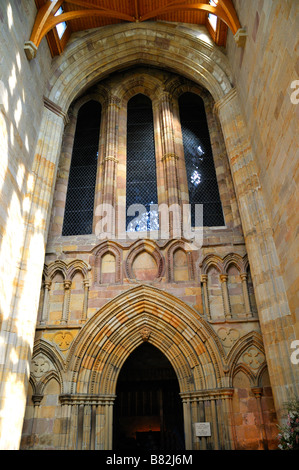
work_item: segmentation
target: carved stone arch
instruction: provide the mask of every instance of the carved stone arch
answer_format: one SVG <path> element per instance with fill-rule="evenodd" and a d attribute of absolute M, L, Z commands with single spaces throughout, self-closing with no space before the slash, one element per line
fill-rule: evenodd
<path fill-rule="evenodd" d="M 64 261 L 60 260 L 56 260 L 48 265 L 47 268 L 48 276 L 51 282 L 58 271 L 63 277 L 65 281 L 67 278 L 67 274 L 68 266 Z"/>
<path fill-rule="evenodd" d="M 167 254 L 167 260 L 168 280 L 169 282 L 173 282 L 174 278 L 174 256 L 176 252 L 176 251 L 181 250 L 186 254 L 187 264 L 188 268 L 189 280 L 190 281 L 194 280 L 195 275 L 194 274 L 194 267 L 193 262 L 192 251 L 187 251 L 186 249 L 186 245 L 187 245 L 184 241 L 180 240 L 172 242 L 168 249 Z"/>
<path fill-rule="evenodd" d="M 153 105 L 157 96 L 162 88 L 163 84 L 161 80 L 153 75 L 148 73 L 146 69 L 139 68 L 133 73 L 129 73 L 128 77 L 124 77 L 120 84 L 114 89 L 114 93 L 120 98 L 125 108 L 129 100 L 133 97 L 138 94 L 142 94 L 146 96 L 151 100 Z"/>
<path fill-rule="evenodd" d="M 227 357 L 227 362 L 230 372 L 231 381 L 236 367 L 242 365 L 250 369 L 254 377 L 258 377 L 261 369 L 263 368 L 266 361 L 262 337 L 259 333 L 254 331 L 247 334 L 242 337 L 234 344 Z M 250 352 L 251 348 L 260 353 L 259 362 L 253 358 L 254 364 L 250 366 L 250 362 L 242 359 L 246 353 Z"/>
<path fill-rule="evenodd" d="M 42 354 L 48 358 L 53 365 L 53 370 L 57 371 L 61 378 L 62 383 L 62 374 L 65 368 L 64 363 L 64 359 L 59 352 L 55 345 L 43 339 L 40 339 L 35 342 L 33 349 L 32 358 L 33 359 L 39 355 L 37 354 Z"/>
<path fill-rule="evenodd" d="M 204 320 L 189 306 L 177 298 L 151 286 L 141 285 L 127 291 L 108 303 L 88 321 L 75 340 L 71 348 L 68 367 L 69 374 L 69 382 L 73 384 L 71 393 L 81 393 L 114 394 L 118 375 L 123 364 L 133 350 L 143 342 L 145 337 L 147 341 L 162 351 L 171 363 L 177 375 L 182 393 L 204 388 L 211 389 L 223 386 L 222 379 L 224 375 L 223 366 L 225 355 L 222 345 L 218 337 L 208 323 Z M 146 328 L 147 334 L 143 336 Z"/>
<path fill-rule="evenodd" d="M 204 88 L 202 86 L 188 80 L 183 77 L 171 77 L 165 82 L 164 86 L 166 91 L 171 95 L 174 100 L 178 101 L 181 95 L 187 92 L 193 93 L 198 96 L 203 100 L 205 107 L 210 104 L 214 101 L 210 93 Z"/>
<path fill-rule="evenodd" d="M 82 274 L 84 280 L 86 281 L 88 280 L 89 272 L 91 268 L 87 263 L 81 260 L 76 259 L 68 263 L 67 268 L 67 278 L 68 280 L 72 280 L 75 274 L 78 272 Z"/>
<path fill-rule="evenodd" d="M 252 387 L 256 385 L 256 377 L 248 366 L 244 364 L 238 364 L 234 369 L 232 374 L 231 377 L 231 386 L 233 386 L 235 376 L 240 372 L 244 373 L 247 376 Z"/>
<path fill-rule="evenodd" d="M 206 256 L 200 265 L 201 274 L 203 275 L 207 275 L 210 268 L 213 267 L 218 271 L 220 276 L 221 275 L 225 273 L 224 272 L 223 262 L 222 258 L 216 255 L 212 254 Z"/>
<path fill-rule="evenodd" d="M 94 282 L 100 284 L 102 283 L 101 267 L 101 263 L 103 256 L 110 253 L 115 257 L 116 268 L 115 277 L 115 283 L 120 283 L 122 280 L 122 272 L 121 268 L 122 254 L 122 247 L 116 243 L 108 240 L 109 241 L 105 241 L 96 247 L 93 251 L 93 255 L 92 255 L 95 267 L 94 274 Z"/>
<path fill-rule="evenodd" d="M 127 256 L 125 264 L 126 272 L 128 279 L 135 282 L 140 282 L 136 280 L 132 269 L 134 261 L 139 254 L 145 253 L 149 254 L 155 261 L 157 265 L 157 274 L 156 278 L 153 282 L 159 282 L 163 276 L 165 271 L 165 262 L 164 258 L 156 244 L 152 241 L 148 240 L 137 240 L 130 248 L 129 252 Z"/>
<path fill-rule="evenodd" d="M 74 101 L 70 106 L 68 113 L 70 114 L 77 119 L 78 115 L 79 112 L 82 106 L 83 106 L 90 101 L 95 101 L 99 103 L 102 107 L 102 110 L 107 99 L 109 93 L 108 89 L 106 89 L 102 84 L 96 86 L 91 89 L 85 94 L 74 100 Z"/>
<path fill-rule="evenodd" d="M 42 378 L 38 383 L 38 385 L 36 391 L 38 395 L 44 395 L 44 390 L 50 380 L 55 379 L 58 384 L 60 388 L 60 393 L 62 393 L 63 384 L 60 376 L 56 370 L 51 370 L 53 371 L 50 371 L 42 377 Z"/>
<path fill-rule="evenodd" d="M 227 274 L 229 269 L 231 265 L 235 266 L 237 270 L 238 270 L 240 274 L 244 272 L 244 265 L 243 258 L 239 255 L 235 253 L 230 253 L 223 258 L 223 269 L 225 274 Z"/>

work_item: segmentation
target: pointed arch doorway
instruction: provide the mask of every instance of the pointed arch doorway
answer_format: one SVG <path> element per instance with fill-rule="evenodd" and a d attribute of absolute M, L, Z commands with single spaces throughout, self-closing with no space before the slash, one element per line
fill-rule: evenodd
<path fill-rule="evenodd" d="M 116 390 L 116 399 L 114 407 L 113 424 L 113 450 L 132 450 L 136 449 L 148 451 L 179 450 L 185 450 L 183 411 L 182 401 L 179 392 L 179 384 L 174 370 L 171 364 L 164 354 L 157 348 L 146 342 L 134 350 L 123 365 L 118 378 Z"/>

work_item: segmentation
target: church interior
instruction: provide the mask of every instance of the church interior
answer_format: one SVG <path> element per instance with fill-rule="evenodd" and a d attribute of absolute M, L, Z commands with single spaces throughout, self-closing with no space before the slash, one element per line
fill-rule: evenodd
<path fill-rule="evenodd" d="M 79 450 L 126 451 L 275 450 L 279 447 L 278 428 L 286 422 L 285 403 L 299 399 L 299 133 L 299 4 L 298 0 L 140 0 L 6 0 L 0 3 L 0 440 L 1 450 Z"/>

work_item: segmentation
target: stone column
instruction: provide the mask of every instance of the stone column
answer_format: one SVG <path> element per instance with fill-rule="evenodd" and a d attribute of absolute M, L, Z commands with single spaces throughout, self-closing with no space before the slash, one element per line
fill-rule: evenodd
<path fill-rule="evenodd" d="M 241 273 L 240 277 L 241 277 L 243 293 L 245 308 L 247 318 L 248 317 L 252 317 L 253 315 L 251 309 L 249 296 L 247 282 L 247 274 L 245 273 Z"/>
<path fill-rule="evenodd" d="M 84 279 L 83 281 L 84 289 L 84 297 L 82 314 L 81 323 L 85 322 L 87 318 L 88 308 L 88 301 L 89 285 L 89 281 L 88 279 Z"/>
<path fill-rule="evenodd" d="M 64 283 L 64 297 L 63 306 L 61 323 L 66 324 L 68 321 L 69 307 L 71 291 L 70 290 L 72 282 L 71 280 L 65 280 Z"/>
<path fill-rule="evenodd" d="M 178 161 L 179 157 L 176 152 L 174 136 L 173 109 L 172 111 L 171 95 L 165 91 L 160 98 L 160 123 L 162 146 L 162 161 L 164 165 L 164 174 L 167 196 L 167 201 L 169 209 L 173 204 L 173 207 L 179 210 L 177 213 L 169 212 L 169 227 L 170 237 L 177 236 L 181 236 L 182 218 L 183 215 L 180 206 L 180 197 L 178 171 Z"/>
<path fill-rule="evenodd" d="M 28 206 L 24 215 L 24 235 L 23 248 L 14 281 L 15 291 L 13 302 L 10 308 L 9 316 L 3 320 L 0 341 L 1 346 L 0 361 L 0 411 L 1 415 L 0 432 L 0 449 L 19 450 L 26 402 L 29 371 L 34 339 L 40 293 L 36 286 L 41 284 L 44 262 L 44 257 L 57 170 L 57 164 L 60 153 L 61 143 L 64 127 L 64 119 L 65 115 L 57 105 L 46 100 L 31 174 L 28 180 Z"/>
<path fill-rule="evenodd" d="M 203 286 L 203 290 L 205 307 L 205 313 L 209 321 L 210 319 L 211 321 L 211 316 L 209 304 L 208 289 L 207 283 L 208 281 L 208 275 L 201 275 L 201 281 Z"/>
<path fill-rule="evenodd" d="M 51 281 L 47 280 L 44 283 L 44 295 L 42 312 L 40 324 L 41 322 L 41 325 L 47 324 L 46 323 L 48 319 L 49 298 L 49 294 L 51 286 Z"/>
<path fill-rule="evenodd" d="M 294 396 L 298 396 L 299 390 L 299 367 L 291 363 L 290 344 L 296 337 L 283 279 L 280 272 L 280 266 L 276 248 L 259 178 L 257 165 L 241 110 L 236 90 L 232 89 L 226 96 L 216 103 L 215 108 L 218 114 L 226 144 L 229 161 L 240 212 L 246 247 L 251 268 L 256 300 L 271 383 L 278 418 L 282 418 L 283 412 L 283 404 Z"/>
<path fill-rule="evenodd" d="M 256 399 L 257 403 L 258 412 L 259 416 L 260 426 L 262 437 L 262 441 L 264 450 L 268 450 L 268 442 L 265 427 L 263 414 L 261 404 L 261 399 L 263 391 L 262 387 L 255 387 L 251 389 Z"/>
<path fill-rule="evenodd" d="M 226 275 L 220 275 L 220 279 L 222 291 L 223 301 L 225 317 L 226 319 L 230 319 L 232 318 L 230 305 L 229 300 L 228 289 L 227 284 L 228 276 Z"/>
<path fill-rule="evenodd" d="M 185 446 L 186 450 L 192 450 L 192 443 L 193 445 L 192 438 L 192 431 L 191 412 L 190 399 L 184 396 L 183 401 L 183 410 L 184 420 L 185 440 Z"/>
<path fill-rule="evenodd" d="M 120 103 L 120 99 L 115 96 L 110 95 L 106 103 L 107 108 L 105 113 L 106 119 L 106 137 L 105 148 L 102 165 L 103 165 L 102 175 L 103 175 L 101 192 L 103 197 L 97 199 L 100 203 L 95 212 L 95 230 L 97 235 L 106 232 L 108 237 L 116 237 L 116 223 L 115 219 L 116 207 L 116 181 L 118 158 L 118 130 Z M 109 222 L 108 226 L 104 227 L 104 220 L 107 219 L 104 212 L 102 211 L 108 209 L 108 216 Z M 101 221 L 101 216 L 104 216 L 102 223 Z"/>

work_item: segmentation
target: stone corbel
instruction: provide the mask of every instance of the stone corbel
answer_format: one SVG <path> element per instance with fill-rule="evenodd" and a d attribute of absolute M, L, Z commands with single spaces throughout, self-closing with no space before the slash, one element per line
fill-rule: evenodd
<path fill-rule="evenodd" d="M 26 56 L 28 60 L 31 60 L 35 58 L 37 53 L 37 46 L 31 41 L 26 41 L 24 44 L 24 49 Z"/>
<path fill-rule="evenodd" d="M 247 32 L 244 28 L 240 28 L 236 33 L 234 36 L 235 41 L 238 47 L 244 48 L 246 43 L 247 36 L 248 36 Z"/>

